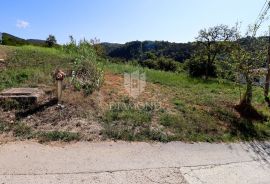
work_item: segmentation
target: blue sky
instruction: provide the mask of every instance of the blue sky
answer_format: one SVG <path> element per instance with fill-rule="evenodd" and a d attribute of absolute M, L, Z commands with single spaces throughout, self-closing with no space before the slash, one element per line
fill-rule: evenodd
<path fill-rule="evenodd" d="M 72 35 L 77 39 L 84 37 L 88 39 L 96 37 L 103 42 L 115 42 L 122 43 L 134 40 L 165 40 L 175 42 L 184 42 L 193 41 L 201 28 L 205 28 L 219 24 L 224 24 L 233 25 L 237 21 L 242 21 L 243 28 L 254 22 L 263 5 L 266 0 L 1 0 L 0 21 L 0 32 L 7 32 L 27 39 L 31 38 L 44 39 L 50 34 L 55 35 L 59 43 L 64 43 L 68 41 L 68 36 Z M 261 31 L 267 31 L 267 21 Z"/>

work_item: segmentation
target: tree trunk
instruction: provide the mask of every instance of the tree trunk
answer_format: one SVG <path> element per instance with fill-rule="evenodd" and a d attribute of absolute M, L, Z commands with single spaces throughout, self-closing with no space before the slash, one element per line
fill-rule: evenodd
<path fill-rule="evenodd" d="M 266 63 L 267 71 L 265 85 L 264 93 L 265 99 L 265 100 L 268 104 L 270 107 L 270 101 L 268 95 L 269 95 L 269 91 L 270 77 L 270 65 L 269 67 L 270 61 L 270 38 L 269 36 L 269 41 L 268 52 L 267 65 Z"/>
<path fill-rule="evenodd" d="M 267 71 L 265 84 L 264 93 L 265 100 L 268 104 L 269 108 L 270 106 L 270 100 L 268 96 L 269 95 L 269 91 L 270 77 L 270 65 L 269 67 L 270 61 L 270 36 L 269 34 L 268 41 L 268 54 L 266 68 L 267 66 Z M 270 35 L 270 31 L 269 29 L 269 33 Z"/>
<path fill-rule="evenodd" d="M 240 104 L 246 106 L 251 106 L 252 98 L 253 97 L 252 92 L 252 81 L 249 76 L 246 76 L 246 90 L 245 95 L 244 95 L 242 100 L 241 100 Z"/>
<path fill-rule="evenodd" d="M 243 97 L 239 105 L 236 106 L 236 110 L 239 112 L 241 116 L 246 118 L 250 120 L 257 120 L 261 121 L 266 119 L 263 115 L 256 110 L 252 105 L 252 90 L 253 86 L 252 85 L 252 80 L 248 77 L 250 76 L 246 76 L 246 82 L 247 82 L 245 95 Z"/>
<path fill-rule="evenodd" d="M 208 54 L 208 58 L 206 63 L 205 66 L 205 79 L 208 80 L 209 76 L 209 70 L 210 64 L 211 60 L 210 62 L 211 58 L 210 54 Z"/>
<path fill-rule="evenodd" d="M 267 71 L 265 85 L 264 93 L 265 99 L 268 103 L 269 101 L 269 96 L 268 98 L 269 93 L 269 89 L 270 79 L 270 69 L 269 64 L 269 60 L 268 58 L 267 67 Z"/>

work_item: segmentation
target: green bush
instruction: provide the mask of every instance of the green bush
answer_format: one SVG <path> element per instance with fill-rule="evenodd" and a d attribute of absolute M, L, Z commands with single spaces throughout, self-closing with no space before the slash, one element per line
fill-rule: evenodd
<path fill-rule="evenodd" d="M 216 77 L 217 75 L 216 70 L 216 66 L 213 64 L 206 64 L 206 60 L 205 62 L 203 59 L 195 57 L 192 58 L 186 61 L 187 68 L 190 76 L 195 77 L 199 77 L 206 76 L 206 68 L 208 68 L 208 76 L 212 77 Z"/>
<path fill-rule="evenodd" d="M 147 67 L 151 69 L 167 71 L 171 71 L 174 72 L 178 70 L 179 64 L 179 63 L 171 59 L 162 57 L 160 58 L 153 60 L 155 59 L 148 59 L 144 61 L 141 62 L 141 65 L 145 67 Z"/>
<path fill-rule="evenodd" d="M 157 62 L 159 69 L 165 71 L 170 71 L 175 72 L 177 70 L 178 64 L 177 62 L 171 59 L 169 59 L 161 57 L 161 58 L 158 59 Z"/>
<path fill-rule="evenodd" d="M 156 60 L 150 59 L 148 59 L 146 60 L 141 63 L 143 65 L 141 66 L 147 67 L 151 69 L 159 69 L 158 65 Z"/>
<path fill-rule="evenodd" d="M 90 94 L 101 86 L 103 82 L 103 67 L 97 62 L 97 58 L 94 47 L 93 46 L 90 41 L 82 40 L 77 44 L 73 37 L 70 37 L 71 40 L 69 44 L 63 46 L 63 50 L 67 53 L 75 57 L 73 68 L 72 81 L 73 85 L 76 90 L 83 90 L 86 95 Z"/>

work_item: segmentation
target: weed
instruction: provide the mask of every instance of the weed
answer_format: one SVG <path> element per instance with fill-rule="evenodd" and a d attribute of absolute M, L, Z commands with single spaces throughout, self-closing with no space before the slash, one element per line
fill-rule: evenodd
<path fill-rule="evenodd" d="M 6 123 L 5 123 L 1 121 L 0 122 L 0 133 L 2 133 L 6 131 L 7 127 Z"/>
<path fill-rule="evenodd" d="M 19 137 L 25 139 L 23 138 L 30 139 L 28 138 L 33 138 L 33 133 L 31 127 L 30 127 L 26 125 L 21 123 L 17 123 L 13 128 L 13 132 L 14 136 Z"/>
<path fill-rule="evenodd" d="M 10 99 L 6 99 L 4 100 L 0 100 L 0 106 L 4 111 L 8 111 L 14 109 L 18 109 L 20 106 L 19 102 L 15 100 Z"/>
<path fill-rule="evenodd" d="M 54 131 L 50 132 L 41 132 L 37 133 L 37 137 L 40 142 L 58 141 L 62 141 L 67 142 L 78 140 L 80 139 L 80 137 L 79 133 L 67 132 L 57 131 Z"/>

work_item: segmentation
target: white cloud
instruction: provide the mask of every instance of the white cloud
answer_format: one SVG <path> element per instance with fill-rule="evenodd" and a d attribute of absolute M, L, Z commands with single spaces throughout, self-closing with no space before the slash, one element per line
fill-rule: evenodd
<path fill-rule="evenodd" d="M 24 29 L 28 27 L 29 26 L 29 22 L 22 20 L 17 20 L 16 28 L 17 27 L 21 29 Z"/>

